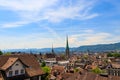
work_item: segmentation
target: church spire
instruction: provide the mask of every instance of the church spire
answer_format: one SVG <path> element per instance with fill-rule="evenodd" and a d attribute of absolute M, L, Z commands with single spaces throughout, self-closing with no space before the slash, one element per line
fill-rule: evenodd
<path fill-rule="evenodd" d="M 66 57 L 69 58 L 69 45 L 68 41 L 68 37 L 67 35 L 66 42 Z"/>
<path fill-rule="evenodd" d="M 54 54 L 53 43 L 52 45 L 52 54 Z"/>

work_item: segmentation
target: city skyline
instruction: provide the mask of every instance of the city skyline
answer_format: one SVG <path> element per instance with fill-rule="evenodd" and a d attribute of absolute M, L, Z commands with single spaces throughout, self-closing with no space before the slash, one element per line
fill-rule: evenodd
<path fill-rule="evenodd" d="M 120 18 L 120 1 L 118 0 L 111 1 L 109 0 L 49 0 L 10 0 L 12 1 L 6 0 L 0 0 L 0 39 L 1 37 L 0 44 L 0 49 L 5 49 L 26 48 L 40 48 L 51 47 L 52 43 L 54 47 L 65 47 L 66 43 L 66 35 L 68 35 L 69 45 L 71 47 L 75 47 L 85 45 L 104 44 L 120 42 L 120 22 L 119 24 Z"/>

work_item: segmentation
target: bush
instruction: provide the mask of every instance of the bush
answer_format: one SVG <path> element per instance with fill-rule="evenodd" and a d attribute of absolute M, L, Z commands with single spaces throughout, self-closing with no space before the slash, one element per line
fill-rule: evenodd
<path fill-rule="evenodd" d="M 46 66 L 41 68 L 43 69 L 42 70 L 46 73 L 50 73 L 50 69 L 51 71 L 50 67 Z"/>
<path fill-rule="evenodd" d="M 96 68 L 91 71 L 97 74 L 99 74 L 103 72 L 100 68 L 96 67 L 98 68 Z"/>
<path fill-rule="evenodd" d="M 74 71 L 77 72 L 80 70 L 77 68 L 75 68 Z"/>

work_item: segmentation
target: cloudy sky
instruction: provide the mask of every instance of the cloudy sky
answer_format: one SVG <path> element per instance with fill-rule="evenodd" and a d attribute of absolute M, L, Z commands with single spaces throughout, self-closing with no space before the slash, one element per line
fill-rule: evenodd
<path fill-rule="evenodd" d="M 66 34 L 67 36 L 68 34 L 70 47 L 75 47 L 83 45 L 103 44 L 120 42 L 120 0 L 0 0 L 0 49 L 24 48 L 40 48 L 51 47 L 53 43 L 54 47 L 65 47 Z"/>

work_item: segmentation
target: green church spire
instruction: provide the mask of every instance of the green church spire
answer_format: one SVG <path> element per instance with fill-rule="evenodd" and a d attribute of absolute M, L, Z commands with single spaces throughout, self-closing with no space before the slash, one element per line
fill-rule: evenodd
<path fill-rule="evenodd" d="M 68 37 L 67 35 L 66 44 L 66 49 L 69 49 Z"/>
<path fill-rule="evenodd" d="M 69 45 L 68 41 L 68 37 L 67 35 L 66 42 L 66 57 L 68 60 L 69 56 Z"/>

